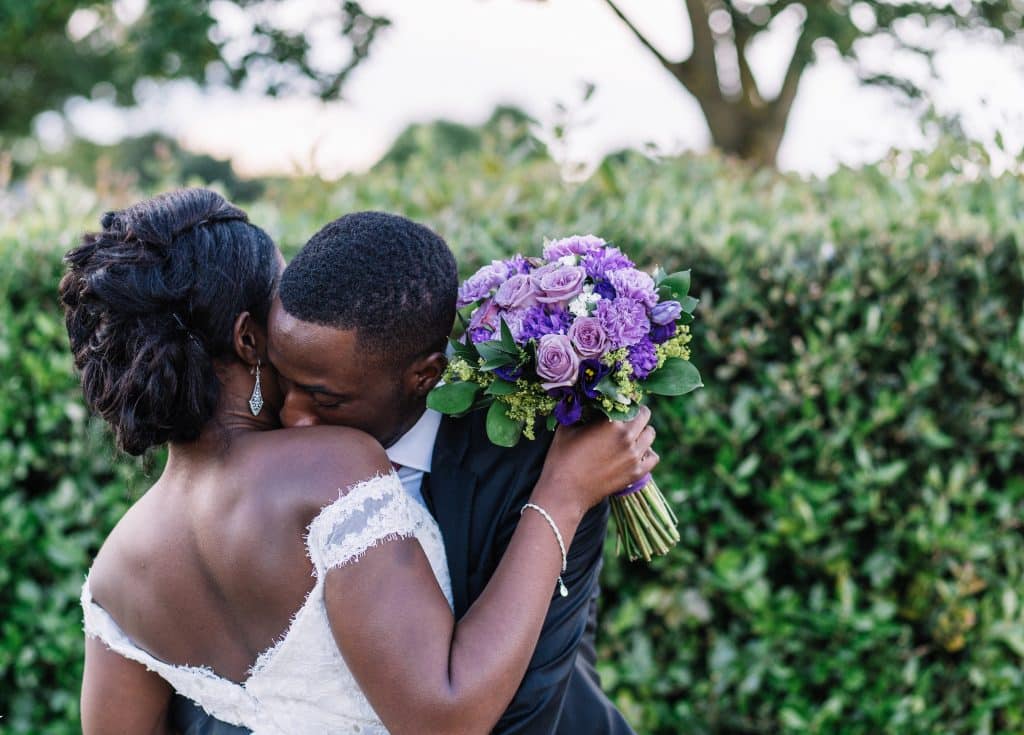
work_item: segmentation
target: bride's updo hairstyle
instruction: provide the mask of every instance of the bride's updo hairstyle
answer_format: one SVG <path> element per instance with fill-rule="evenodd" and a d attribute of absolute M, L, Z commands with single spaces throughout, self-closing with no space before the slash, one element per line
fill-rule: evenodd
<path fill-rule="evenodd" d="M 119 449 L 136 456 L 162 443 L 195 440 L 216 409 L 220 388 L 213 361 L 234 359 L 233 334 L 235 320 L 242 311 L 249 311 L 258 322 L 265 325 L 279 271 L 277 251 L 268 234 L 248 222 L 247 215 L 216 193 L 202 188 L 173 191 L 102 216 L 102 231 L 85 235 L 81 245 L 64 256 L 69 268 L 59 287 L 71 348 L 89 408 L 112 425 Z"/>

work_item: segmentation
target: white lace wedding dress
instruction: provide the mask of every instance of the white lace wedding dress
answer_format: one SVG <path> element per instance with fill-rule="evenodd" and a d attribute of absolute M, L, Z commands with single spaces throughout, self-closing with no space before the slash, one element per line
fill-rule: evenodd
<path fill-rule="evenodd" d="M 324 579 L 328 569 L 356 562 L 366 550 L 387 540 L 415 537 L 423 548 L 439 584 L 451 606 L 451 586 L 442 539 L 437 524 L 424 507 L 409 496 L 393 472 L 355 485 L 319 513 L 309 526 L 306 545 L 315 570 L 315 585 L 282 638 L 260 655 L 242 684 L 231 681 L 204 667 L 180 666 L 161 661 L 135 645 L 107 612 L 92 600 L 87 578 L 82 593 L 86 635 L 97 637 L 118 654 L 141 663 L 164 678 L 177 692 L 190 699 L 219 720 L 251 729 L 255 735 L 320 735 L 337 733 L 386 734 L 386 730 L 353 678 L 331 635 L 324 599 Z"/>

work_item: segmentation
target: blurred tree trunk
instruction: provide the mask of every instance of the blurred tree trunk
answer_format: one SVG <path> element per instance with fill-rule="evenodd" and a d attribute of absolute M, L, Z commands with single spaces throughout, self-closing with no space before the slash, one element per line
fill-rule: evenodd
<path fill-rule="evenodd" d="M 672 61 L 664 56 L 611 0 L 604 1 L 636 37 L 698 102 L 709 127 L 714 145 L 722 151 L 758 166 L 774 166 L 802 74 L 811 60 L 814 36 L 806 25 L 801 32 L 778 95 L 772 99 L 765 99 L 761 94 L 746 57 L 746 49 L 752 35 L 759 30 L 744 24 L 735 14 L 727 31 L 713 32 L 707 0 L 684 0 L 693 35 L 693 50 L 689 58 L 682 61 Z M 720 75 L 720 66 L 717 56 L 724 53 L 734 56 L 739 78 L 730 86 L 724 85 Z"/>

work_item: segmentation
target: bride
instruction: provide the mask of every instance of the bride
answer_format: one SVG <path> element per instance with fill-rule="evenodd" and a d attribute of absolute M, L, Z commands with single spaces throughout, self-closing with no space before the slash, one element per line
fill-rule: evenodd
<path fill-rule="evenodd" d="M 530 504 L 486 590 L 460 621 L 453 619 L 449 576 L 438 527 L 425 508 L 406 495 L 381 446 L 366 434 L 339 426 L 281 430 L 276 416 L 282 397 L 266 357 L 266 319 L 283 261 L 273 242 L 238 209 L 213 192 L 195 189 L 173 192 L 102 217 L 102 229 L 66 255 L 69 269 L 60 286 L 70 343 L 88 405 L 112 426 L 119 448 L 133 455 L 169 443 L 168 463 L 159 479 L 121 519 L 98 553 L 81 593 L 87 638 L 81 719 L 84 733 L 171 733 L 167 710 L 175 690 L 223 721 L 258 733 L 483 733 L 491 729 L 511 700 L 528 665 L 564 560 L 564 549 L 586 509 L 650 471 L 656 462 L 647 410 L 629 424 L 604 423 L 557 432 Z"/>

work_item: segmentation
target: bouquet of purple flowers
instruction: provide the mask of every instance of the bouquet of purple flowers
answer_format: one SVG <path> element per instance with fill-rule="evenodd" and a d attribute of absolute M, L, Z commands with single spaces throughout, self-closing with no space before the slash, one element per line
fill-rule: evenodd
<path fill-rule="evenodd" d="M 667 274 L 659 267 L 652 276 L 640 270 L 619 249 L 590 234 L 546 242 L 540 259 L 519 255 L 484 266 L 460 286 L 458 304 L 466 335 L 451 342 L 454 352 L 443 383 L 430 393 L 427 405 L 452 416 L 487 406 L 486 429 L 492 443 L 513 447 L 522 436 L 534 439 L 536 422 L 544 418 L 549 428 L 581 422 L 603 413 L 610 420 L 633 419 L 646 395 L 680 396 L 702 386 L 699 372 L 689 361 L 690 323 L 698 300 L 689 296 L 690 271 Z M 611 498 L 620 547 L 633 560 L 667 552 L 679 539 L 676 517 L 650 475 Z"/>

